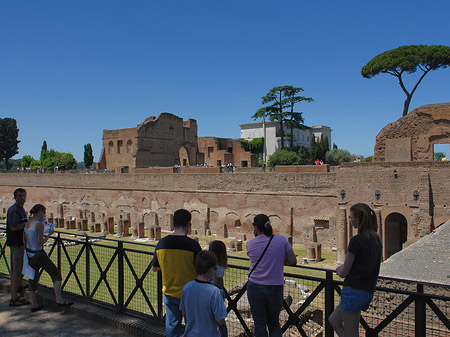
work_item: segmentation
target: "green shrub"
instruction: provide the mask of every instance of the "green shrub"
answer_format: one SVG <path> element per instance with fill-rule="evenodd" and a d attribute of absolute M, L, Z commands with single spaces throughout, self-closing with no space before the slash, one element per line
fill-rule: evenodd
<path fill-rule="evenodd" d="M 350 152 L 346 150 L 337 149 L 333 149 L 333 150 L 328 151 L 325 156 L 325 162 L 330 165 L 334 166 L 339 165 L 343 162 L 353 162 L 355 158 L 355 155 L 350 154 Z"/>
<path fill-rule="evenodd" d="M 301 159 L 299 155 L 294 151 L 287 149 L 280 149 L 270 156 L 268 162 L 268 166 L 272 167 L 278 165 L 299 165 L 301 161 Z"/>

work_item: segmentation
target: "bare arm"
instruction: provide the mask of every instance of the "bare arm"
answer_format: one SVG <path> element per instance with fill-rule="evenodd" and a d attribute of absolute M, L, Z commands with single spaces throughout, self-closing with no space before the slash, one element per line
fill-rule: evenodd
<path fill-rule="evenodd" d="M 44 224 L 41 222 L 40 222 L 36 224 L 36 229 L 37 233 L 38 243 L 39 246 L 43 246 L 47 241 L 51 234 L 55 231 L 51 230 L 47 236 L 44 235 Z"/>
<path fill-rule="evenodd" d="M 225 323 L 225 319 L 220 319 L 222 320 L 217 321 L 218 325 L 224 325 Z"/>
<path fill-rule="evenodd" d="M 161 268 L 160 267 L 156 267 L 152 265 L 152 271 L 156 272 L 161 270 Z"/>
<path fill-rule="evenodd" d="M 293 250 L 294 249 L 290 249 L 290 250 L 286 252 L 285 258 L 284 265 L 291 266 L 295 266 L 297 263 L 297 258 Z"/>
<path fill-rule="evenodd" d="M 353 253 L 349 252 L 347 252 L 347 255 L 344 264 L 338 267 L 337 267 L 336 271 L 339 276 L 343 278 L 347 277 L 351 269 L 355 259 L 355 255 Z"/>

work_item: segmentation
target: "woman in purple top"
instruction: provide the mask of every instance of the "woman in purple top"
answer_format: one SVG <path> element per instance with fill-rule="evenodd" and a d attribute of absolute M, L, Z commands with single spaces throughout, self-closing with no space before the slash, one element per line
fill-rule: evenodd
<path fill-rule="evenodd" d="M 379 272 L 381 260 L 382 247 L 380 238 L 377 232 L 377 221 L 375 213 L 367 204 L 359 203 L 354 205 L 350 208 L 349 221 L 353 227 L 358 229 L 358 234 L 351 238 L 347 251 L 347 255 L 344 264 L 338 267 L 336 271 L 339 276 L 345 278 L 341 294 L 341 300 L 339 305 L 329 317 L 329 322 L 340 337 L 347 336 L 355 337 L 359 336 L 359 323 L 361 310 L 365 311 L 368 309 L 374 293 Z"/>
<path fill-rule="evenodd" d="M 250 264 L 249 279 L 247 287 L 247 294 L 254 322 L 255 328 L 254 333 L 255 337 L 274 336 L 282 336 L 281 328 L 279 322 L 279 316 L 283 301 L 283 286 L 284 282 L 283 271 L 283 265 L 295 265 L 297 260 L 291 246 L 283 235 L 273 235 L 269 218 L 263 214 L 259 214 L 255 216 L 253 223 L 255 238 L 247 242 L 247 254 L 250 260 Z M 263 254 L 262 260 L 258 261 Z M 267 246 L 267 250 L 263 253 Z"/>

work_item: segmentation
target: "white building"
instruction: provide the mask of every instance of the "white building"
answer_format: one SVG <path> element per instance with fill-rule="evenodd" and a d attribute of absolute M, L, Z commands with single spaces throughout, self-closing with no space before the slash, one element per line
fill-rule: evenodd
<path fill-rule="evenodd" d="M 316 126 L 312 126 L 304 130 L 298 129 L 293 129 L 293 146 L 302 146 L 309 149 L 311 144 L 312 137 L 315 137 L 316 142 L 320 141 L 321 137 L 328 137 L 328 140 L 330 148 L 332 143 L 331 138 L 331 132 L 332 130 L 329 126 L 317 125 Z M 277 150 L 281 148 L 281 137 L 280 126 L 278 122 L 265 122 L 266 134 L 266 141 L 267 157 L 271 155 Z M 241 131 L 241 139 L 252 140 L 255 138 L 264 137 L 264 131 L 263 122 L 258 122 L 256 123 L 248 123 L 240 125 Z M 284 148 L 290 148 L 290 135 L 291 129 L 284 127 Z"/>

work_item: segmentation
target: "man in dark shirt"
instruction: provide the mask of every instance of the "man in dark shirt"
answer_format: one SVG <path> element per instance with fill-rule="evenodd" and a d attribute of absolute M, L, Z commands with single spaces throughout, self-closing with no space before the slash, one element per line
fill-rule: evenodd
<path fill-rule="evenodd" d="M 23 277 L 22 273 L 23 261 L 24 247 L 23 232 L 24 226 L 27 220 L 27 215 L 23 206 L 26 201 L 26 192 L 24 188 L 19 188 L 14 191 L 14 198 L 16 203 L 9 208 L 7 212 L 7 244 L 10 248 L 11 264 L 11 276 L 10 280 L 11 284 L 11 299 L 10 306 L 17 306 L 29 304 L 27 300 L 19 297 L 18 293 L 21 286 Z"/>

